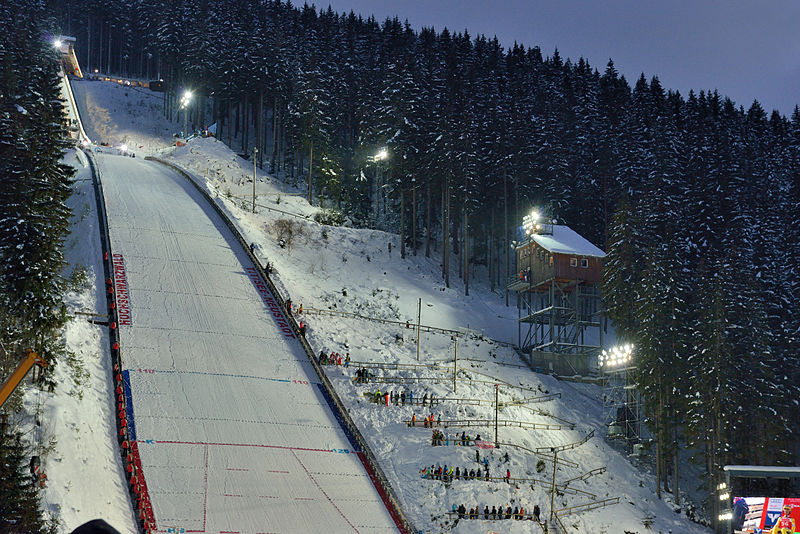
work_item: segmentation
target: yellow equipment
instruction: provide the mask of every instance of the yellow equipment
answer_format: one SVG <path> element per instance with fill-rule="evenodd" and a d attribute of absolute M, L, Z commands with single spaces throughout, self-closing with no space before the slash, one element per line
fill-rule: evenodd
<path fill-rule="evenodd" d="M 3 405 L 27 374 L 34 364 L 42 368 L 46 367 L 49 364 L 44 360 L 35 352 L 31 349 L 27 349 L 25 358 L 13 373 L 0 388 L 0 408 Z"/>

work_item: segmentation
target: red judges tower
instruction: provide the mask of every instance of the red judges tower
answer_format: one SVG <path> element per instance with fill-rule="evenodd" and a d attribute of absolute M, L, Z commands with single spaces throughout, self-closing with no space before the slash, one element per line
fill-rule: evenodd
<path fill-rule="evenodd" d="M 534 369 L 565 375 L 588 374 L 602 345 L 602 333 L 598 290 L 605 253 L 568 227 L 555 224 L 555 220 L 541 217 L 535 212 L 523 219 L 523 225 L 518 233 L 519 240 L 512 244 L 516 254 L 516 273 L 508 282 L 508 289 L 517 293 L 519 346 Z"/>

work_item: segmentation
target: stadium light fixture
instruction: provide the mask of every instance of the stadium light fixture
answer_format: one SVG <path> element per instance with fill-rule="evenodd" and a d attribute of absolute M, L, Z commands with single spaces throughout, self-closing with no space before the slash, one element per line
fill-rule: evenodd
<path fill-rule="evenodd" d="M 732 518 L 732 511 L 728 510 L 721 513 L 719 514 L 718 518 L 720 521 L 724 521 L 731 520 Z"/>
<path fill-rule="evenodd" d="M 523 228 L 527 237 L 541 230 L 541 224 L 537 221 L 539 221 L 540 215 L 537 210 L 533 210 L 530 214 L 523 217 Z"/>
<path fill-rule="evenodd" d="M 389 154 L 387 149 L 386 148 L 382 148 L 375 154 L 374 159 L 376 161 L 381 161 L 388 158 Z"/>
<path fill-rule="evenodd" d="M 628 344 L 613 347 L 610 349 L 604 349 L 598 357 L 598 367 L 613 368 L 628 365 L 632 360 L 633 345 Z"/>
<path fill-rule="evenodd" d="M 191 101 L 193 94 L 190 90 L 186 90 L 183 94 L 181 98 L 180 105 L 181 108 L 184 108 L 188 106 Z"/>
<path fill-rule="evenodd" d="M 55 39 L 53 42 L 54 49 L 55 48 L 60 49 L 62 45 L 62 43 L 61 39 Z"/>

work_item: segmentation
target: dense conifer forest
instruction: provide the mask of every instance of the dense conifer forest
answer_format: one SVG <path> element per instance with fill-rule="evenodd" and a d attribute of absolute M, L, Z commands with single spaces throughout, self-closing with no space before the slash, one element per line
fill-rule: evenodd
<path fill-rule="evenodd" d="M 800 109 L 787 118 L 754 102 L 742 106 L 725 97 L 723 88 L 680 94 L 642 76 L 631 85 L 609 61 L 603 69 L 518 44 L 506 49 L 496 39 L 433 28 L 413 29 L 398 19 L 380 21 L 279 1 L 49 0 L 60 32 L 77 37 L 76 52 L 84 69 L 165 81 L 164 114 L 176 119 L 182 90 L 191 89 L 197 97 L 189 122 L 197 126 L 218 124 L 217 136 L 243 155 L 258 147 L 257 164 L 302 187 L 310 201 L 346 215 L 355 223 L 400 233 L 403 254 L 440 255 L 445 285 L 454 271 L 467 283 L 478 271 L 500 293 L 511 270 L 509 247 L 523 216 L 536 206 L 608 252 L 602 291 L 607 316 L 615 322 L 618 337 L 636 344 L 637 383 L 645 398 L 649 425 L 656 439 L 658 477 L 664 488 L 676 489 L 680 459 L 688 453 L 703 468 L 712 518 L 718 501 L 712 495 L 724 464 L 796 465 L 800 456 L 798 420 L 800 325 L 797 312 L 800 293 Z M 44 53 L 30 41 L 4 51 L 2 122 L 3 181 L 25 177 L 34 188 L 2 189 L 3 336 L 56 323 L 58 307 L 54 299 L 65 218 L 47 206 L 66 195 L 67 175 L 54 164 L 61 147 L 36 143 L 26 132 L 54 128 L 47 69 L 33 72 L 14 63 Z M 18 209 L 49 213 L 54 232 L 16 223 Z M 36 301 L 28 317 L 8 314 L 25 295 Z M 34 106 L 30 84 L 40 84 L 46 102 Z M 36 264 L 39 278 L 17 276 Z M 31 162 L 40 160 L 50 171 L 38 174 Z M 384 146 L 388 157 L 375 157 Z"/>
<path fill-rule="evenodd" d="M 72 169 L 60 162 L 64 151 L 69 144 L 58 80 L 58 56 L 49 33 L 56 25 L 41 2 L 11 0 L 0 5 L 0 173 L 0 382 L 4 382 L 23 358 L 25 349 L 32 348 L 53 366 L 65 354 L 58 330 L 67 322 L 62 296 L 66 284 L 61 275 L 64 265 L 63 244 L 69 231 L 70 213 L 65 203 L 70 194 Z M 0 417 L 0 533 L 45 533 L 54 531 L 54 526 L 42 518 L 37 489 L 29 473 L 30 443 L 23 440 L 14 413 L 22 406 L 18 391 L 3 407 Z"/>

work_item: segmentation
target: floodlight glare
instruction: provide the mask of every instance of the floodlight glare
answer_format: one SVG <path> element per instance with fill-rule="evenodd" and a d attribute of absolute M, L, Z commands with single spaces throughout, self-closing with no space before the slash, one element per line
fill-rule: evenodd
<path fill-rule="evenodd" d="M 629 363 L 632 359 L 632 353 L 633 347 L 630 343 L 625 345 L 612 347 L 611 349 L 604 349 L 598 358 L 598 366 L 603 367 L 615 367 L 620 365 Z"/>
<path fill-rule="evenodd" d="M 724 501 L 726 500 L 730 497 L 729 493 L 726 492 L 719 495 L 719 499 L 720 501 Z"/>
<path fill-rule="evenodd" d="M 59 39 L 55 39 L 53 43 L 54 48 L 60 48 L 62 45 L 62 41 Z"/>
<path fill-rule="evenodd" d="M 731 519 L 732 518 L 732 514 L 730 511 L 726 511 L 728 512 L 721 513 L 718 517 L 720 521 L 726 521 Z"/>
<path fill-rule="evenodd" d="M 120 146 L 120 150 L 123 152 L 126 152 L 128 149 L 127 145 L 123 144 Z"/>
<path fill-rule="evenodd" d="M 380 161 L 388 158 L 388 150 L 385 148 L 381 148 L 378 153 L 375 154 L 374 158 L 376 161 Z"/>
<path fill-rule="evenodd" d="M 723 483 L 718 484 L 717 489 L 719 491 L 723 490 L 727 488 L 727 484 L 725 482 L 721 482 Z"/>

